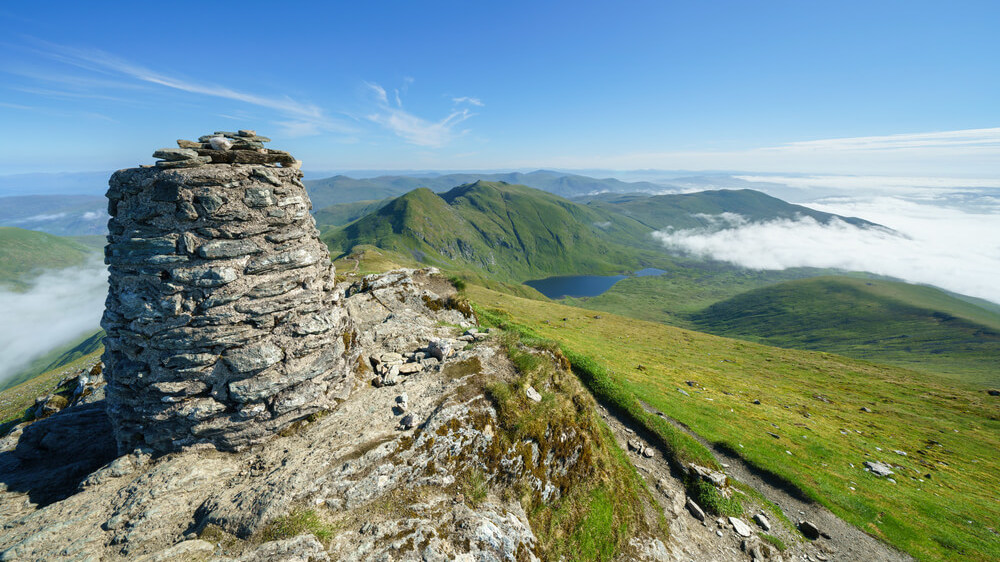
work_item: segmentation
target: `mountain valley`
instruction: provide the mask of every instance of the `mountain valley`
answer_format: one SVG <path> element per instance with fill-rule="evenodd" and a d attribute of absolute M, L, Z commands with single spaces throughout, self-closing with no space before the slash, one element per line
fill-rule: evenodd
<path fill-rule="evenodd" d="M 437 191 L 420 186 L 398 195 L 361 186 L 353 196 L 341 178 L 324 186 L 307 183 L 311 192 L 327 190 L 327 201 L 366 196 L 370 199 L 339 202 L 312 210 L 342 283 L 401 267 L 437 267 L 474 309 L 480 323 L 531 346 L 558 350 L 597 402 L 657 446 L 669 466 L 693 463 L 724 471 L 724 462 L 738 462 L 749 475 L 779 484 L 770 498 L 740 483 L 736 504 L 699 495 L 715 514 L 739 516 L 746 506 L 757 506 L 783 526 L 779 533 L 792 549 L 809 548 L 784 502 L 798 497 L 921 560 L 988 559 L 995 550 L 987 522 L 996 515 L 989 491 L 998 469 L 995 436 L 1000 434 L 1000 406 L 983 390 L 994 384 L 1000 315 L 989 303 L 862 273 L 812 268 L 760 271 L 668 252 L 651 234 L 662 229 L 723 229 L 728 221 L 763 222 L 807 216 L 818 222 L 840 221 L 860 228 L 885 229 L 862 219 L 825 214 L 746 189 L 658 195 L 631 193 L 581 194 L 583 188 L 565 190 L 574 200 L 530 187 L 480 179 Z M 103 353 L 99 332 L 51 352 L 14 379 L 0 396 L 0 421 L 8 429 L 30 421 L 36 396 L 55 389 L 73 370 L 89 368 Z M 624 278 L 601 295 L 552 301 L 522 283 L 551 276 L 628 274 L 647 268 L 663 270 L 663 275 Z M 5 235 L 33 240 L 30 253 L 45 267 L 73 265 L 94 254 L 95 239 L 57 237 L 8 228 Z M 630 551 L 616 534 L 583 558 L 606 559 L 602 553 Z M 892 467 L 893 483 L 866 470 L 863 463 L 877 461 Z M 823 556 L 845 555 L 858 543 L 831 541 Z M 576 548 L 542 533 L 552 552 Z M 10 272 L 14 284 L 30 281 L 24 269 Z M 600 491 L 592 491 L 590 509 L 607 500 Z M 962 510 L 938 513 L 942 506 L 962 503 Z M 937 412 L 932 419 L 922 410 L 930 405 Z M 532 530 L 540 523 L 529 513 Z M 292 516 L 315 517 L 301 510 Z M 677 537 L 693 531 L 676 529 Z"/>

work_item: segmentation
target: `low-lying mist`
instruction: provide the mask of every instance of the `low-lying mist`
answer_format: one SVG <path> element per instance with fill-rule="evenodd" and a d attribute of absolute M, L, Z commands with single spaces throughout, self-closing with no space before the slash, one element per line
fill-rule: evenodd
<path fill-rule="evenodd" d="M 991 206 L 980 207 L 982 212 L 973 212 L 949 206 L 946 201 L 922 202 L 895 197 L 855 198 L 841 197 L 807 205 L 821 211 L 863 218 L 890 228 L 896 232 L 856 227 L 840 221 L 822 224 L 810 218 L 751 223 L 730 220 L 721 228 L 655 232 L 654 236 L 671 250 L 723 261 L 753 269 L 783 269 L 797 267 L 835 268 L 850 271 L 863 271 L 895 277 L 912 283 L 933 285 L 948 290 L 1000 303 L 1000 285 L 996 281 L 1000 276 L 1000 214 Z"/>
<path fill-rule="evenodd" d="M 5 320 L 0 326 L 0 383 L 18 373 L 39 357 L 84 335 L 98 330 L 107 291 L 107 269 L 101 261 L 96 260 L 84 266 L 44 272 L 33 280 L 30 288 L 24 292 L 0 291 L 0 310 L 4 311 Z"/>

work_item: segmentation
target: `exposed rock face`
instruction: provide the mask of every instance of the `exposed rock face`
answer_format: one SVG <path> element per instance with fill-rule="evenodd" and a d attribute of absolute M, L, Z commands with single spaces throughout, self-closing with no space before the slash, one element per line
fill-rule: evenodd
<path fill-rule="evenodd" d="M 266 150 L 250 147 L 245 150 L 223 150 L 229 157 L 192 159 L 192 149 L 162 149 L 155 154 L 172 162 L 192 162 L 188 167 L 159 166 L 121 170 L 112 176 L 108 192 L 110 220 L 106 258 L 111 276 L 105 315 L 108 413 L 114 427 L 120 454 L 139 448 L 163 453 L 203 442 L 224 450 L 236 450 L 263 440 L 297 420 L 333 407 L 351 391 L 353 332 L 333 286 L 333 270 L 326 247 L 319 239 L 299 170 L 269 164 L 209 163 L 202 161 L 243 162 L 239 153 Z"/>
<path fill-rule="evenodd" d="M 458 348 L 441 362 L 436 361 L 411 374 L 401 374 L 395 386 L 360 385 L 338 408 L 312 422 L 302 421 L 266 445 L 228 454 L 196 448 L 157 457 L 138 451 L 119 457 L 82 479 L 74 495 L 37 509 L 20 491 L 0 489 L 0 560 L 107 559 L 249 561 L 280 560 L 536 560 L 537 539 L 515 493 L 506 498 L 492 493 L 478 505 L 461 496 L 469 470 L 481 469 L 487 480 L 502 488 L 509 479 L 525 483 L 526 489 L 555 499 L 560 493 L 552 481 L 567 470 L 584 479 L 591 471 L 579 457 L 560 459 L 524 454 L 519 441 L 512 450 L 498 450 L 492 461 L 483 451 L 497 448 L 500 428 L 493 405 L 473 385 L 473 379 L 504 380 L 514 376 L 514 369 L 497 343 L 486 337 L 471 346 L 458 347 L 453 325 L 471 325 L 476 319 L 467 311 L 440 306 L 454 290 L 447 281 L 425 271 L 412 270 L 369 277 L 355 284 L 341 283 L 338 292 L 356 327 L 364 357 L 383 357 L 409 364 L 433 342 L 447 342 Z M 332 522 L 322 543 L 308 533 L 258 544 L 268 524 L 306 508 Z M 397 426 L 404 415 L 395 408 L 404 392 L 413 425 L 408 431 Z M 0 471 L 14 471 L 19 455 L 0 452 Z M 366 380 L 378 378 L 366 361 L 356 374 Z M 79 407 L 74 406 L 39 423 L 66 416 Z M 525 465 L 523 458 L 534 459 L 537 465 Z"/>

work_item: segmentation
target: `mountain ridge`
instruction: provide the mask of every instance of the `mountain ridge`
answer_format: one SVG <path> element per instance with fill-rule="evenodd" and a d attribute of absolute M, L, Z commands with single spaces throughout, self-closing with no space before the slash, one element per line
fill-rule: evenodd
<path fill-rule="evenodd" d="M 448 190 L 456 186 L 472 183 L 478 180 L 524 185 L 566 197 L 606 191 L 637 191 L 660 192 L 670 190 L 670 186 L 648 182 L 625 182 L 612 178 L 594 178 L 586 176 L 542 170 L 526 173 L 519 172 L 477 173 L 458 173 L 430 176 L 389 175 L 358 179 L 343 175 L 304 181 L 316 208 L 322 208 L 332 204 L 394 197 L 419 187 L 425 187 L 437 192 Z"/>
<path fill-rule="evenodd" d="M 602 195 L 589 200 L 587 205 L 616 211 L 631 217 L 656 230 L 670 228 L 678 230 L 683 229 L 719 227 L 720 217 L 728 213 L 737 215 L 752 222 L 808 217 L 825 224 L 835 219 L 861 228 L 886 228 L 875 223 L 856 217 L 847 217 L 819 211 L 800 205 L 792 204 L 759 191 L 750 189 L 720 189 L 681 194 L 648 195 Z"/>
<path fill-rule="evenodd" d="M 938 289 L 892 281 L 826 276 L 784 282 L 749 291 L 716 303 L 689 317 L 694 327 L 700 331 L 784 347 L 824 351 L 952 376 L 986 385 L 1000 385 L 1000 378 L 995 369 L 1000 352 L 1000 315 L 953 297 Z"/>
<path fill-rule="evenodd" d="M 527 280 L 533 275 L 555 272 L 574 273 L 581 269 L 597 272 L 613 272 L 640 265 L 638 252 L 625 246 L 624 241 L 642 238 L 649 230 L 630 219 L 584 207 L 549 193 L 527 187 L 480 180 L 456 187 L 442 194 L 436 194 L 427 188 L 418 188 L 389 202 L 370 214 L 346 226 L 325 232 L 322 239 L 342 255 L 358 244 L 370 244 L 424 259 L 434 259 L 434 253 L 447 264 L 463 263 L 509 279 Z"/>

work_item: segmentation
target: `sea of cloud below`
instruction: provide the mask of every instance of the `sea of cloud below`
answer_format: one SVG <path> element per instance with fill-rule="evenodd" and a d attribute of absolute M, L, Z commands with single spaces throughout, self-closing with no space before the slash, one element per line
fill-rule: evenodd
<path fill-rule="evenodd" d="M 84 266 L 46 272 L 34 279 L 30 288 L 24 292 L 0 291 L 0 310 L 4 311 L 5 320 L 0 325 L 0 382 L 20 372 L 39 356 L 88 334 L 98 330 L 107 291 L 107 269 L 101 261 L 96 260 Z"/>
<path fill-rule="evenodd" d="M 972 193 L 962 191 L 929 193 L 915 191 L 905 194 L 860 196 L 843 194 L 806 203 L 811 208 L 844 216 L 859 217 L 892 229 L 861 228 L 836 220 L 823 224 L 809 217 L 754 223 L 732 216 L 720 216 L 712 228 L 661 231 L 654 234 L 669 250 L 722 261 L 753 269 L 783 269 L 795 267 L 835 268 L 850 271 L 863 271 L 895 277 L 913 283 L 933 285 L 948 290 L 1000 303 L 1000 234 L 1000 197 L 980 191 Z"/>

